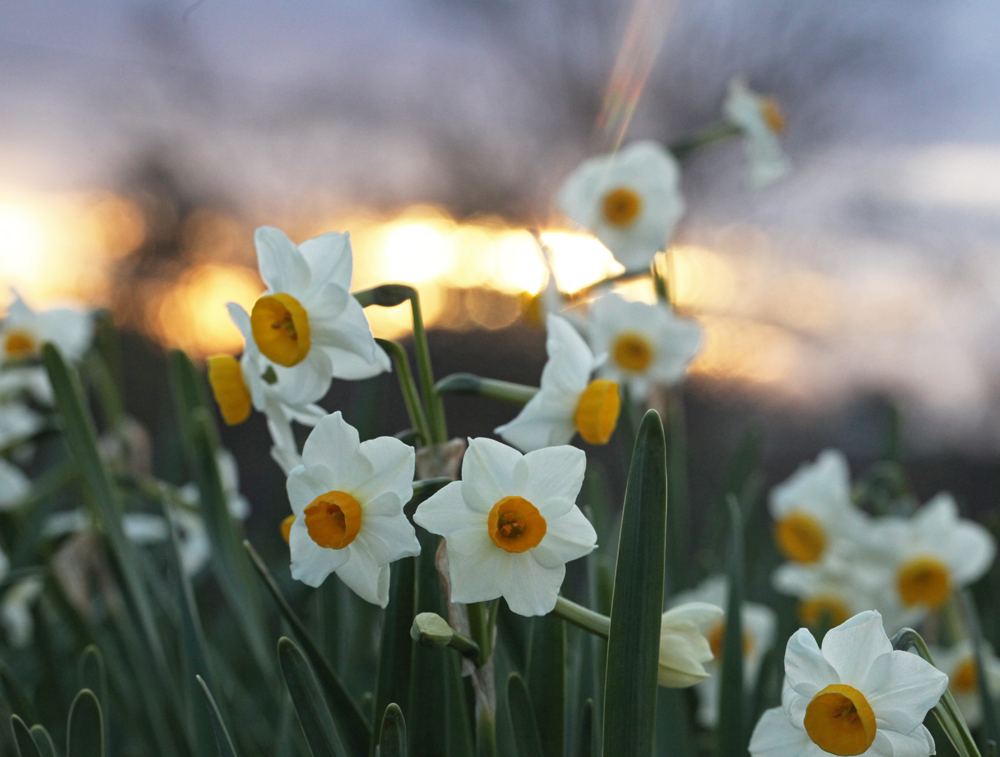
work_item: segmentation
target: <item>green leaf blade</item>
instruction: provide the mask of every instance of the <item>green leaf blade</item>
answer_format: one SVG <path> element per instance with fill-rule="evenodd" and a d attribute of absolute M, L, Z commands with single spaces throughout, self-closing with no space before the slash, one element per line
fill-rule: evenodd
<path fill-rule="evenodd" d="M 348 757 L 336 732 L 332 717 L 311 666 L 302 651 L 288 637 L 282 637 L 278 643 L 278 653 L 280 668 L 290 695 L 305 738 L 314 757 Z"/>
<path fill-rule="evenodd" d="M 407 739 L 405 723 L 402 710 L 394 703 L 390 703 L 385 710 L 381 725 L 378 749 L 378 757 L 407 757 Z"/>
<path fill-rule="evenodd" d="M 664 580 L 667 500 L 666 445 L 662 423 L 656 411 L 648 411 L 637 433 L 625 496 L 608 642 L 604 708 L 603 742 L 605 755 L 632 755 L 644 757 L 652 754 L 655 734 L 660 625 Z"/>
<path fill-rule="evenodd" d="M 70 708 L 67 727 L 67 757 L 104 757 L 105 751 L 104 723 L 101 707 L 94 693 L 88 689 L 83 689 L 77 695 Z"/>
<path fill-rule="evenodd" d="M 12 714 L 10 720 L 15 742 L 15 746 L 20 757 L 44 757 L 40 751 L 36 743 L 32 737 L 29 729 L 23 720 L 18 715 Z"/>
<path fill-rule="evenodd" d="M 528 689 L 522 677 L 516 673 L 510 673 L 507 684 L 507 700 L 512 729 L 519 757 L 545 757 L 534 709 Z"/>
<path fill-rule="evenodd" d="M 220 757 L 237 757 L 231 738 L 225 725 L 215 700 L 203 678 L 199 675 L 196 680 L 204 697 L 212 725 L 216 743 Z"/>
<path fill-rule="evenodd" d="M 564 621 L 552 615 L 532 618 L 532 625 L 527 676 L 528 689 L 534 706 L 536 720 L 541 738 L 544 757 L 563 757 L 565 736 L 566 682 L 566 630 Z"/>
<path fill-rule="evenodd" d="M 719 710 L 719 722 L 729 724 L 719 732 L 718 754 L 722 757 L 733 757 L 746 754 L 747 748 L 745 693 L 744 683 L 742 609 L 744 590 L 744 542 L 741 508 L 735 497 L 730 497 L 728 501 L 731 528 L 730 535 L 728 577 L 728 598 L 722 656 Z"/>

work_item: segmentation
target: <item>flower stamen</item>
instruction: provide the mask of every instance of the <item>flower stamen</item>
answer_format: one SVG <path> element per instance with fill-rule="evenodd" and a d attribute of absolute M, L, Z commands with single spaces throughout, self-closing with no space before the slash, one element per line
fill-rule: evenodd
<path fill-rule="evenodd" d="M 38 342 L 32 334 L 26 331 L 20 330 L 15 330 L 8 333 L 4 340 L 4 353 L 7 358 L 11 360 L 22 360 L 35 356 L 38 352 Z"/>
<path fill-rule="evenodd" d="M 625 371 L 636 373 L 644 372 L 652 363 L 654 351 L 650 341 L 642 335 L 632 332 L 621 333 L 615 340 L 611 352 L 614 362 Z"/>
<path fill-rule="evenodd" d="M 848 607 L 841 601 L 835 597 L 820 595 L 802 601 L 798 609 L 798 617 L 805 626 L 816 629 L 823 625 L 827 629 L 836 627 L 847 621 L 851 615 Z"/>
<path fill-rule="evenodd" d="M 805 513 L 797 511 L 789 514 L 775 523 L 775 539 L 780 550 L 787 559 L 797 562 L 808 564 L 818 561 L 826 549 L 826 536 L 823 528 L 816 519 Z"/>
<path fill-rule="evenodd" d="M 933 557 L 924 556 L 910 560 L 901 566 L 897 575 L 897 588 L 903 604 L 908 607 L 922 605 L 932 608 L 938 608 L 947 600 L 951 593 L 951 581 L 948 567 L 939 560 Z"/>
<path fill-rule="evenodd" d="M 628 187 L 618 187 L 611 190 L 604 196 L 602 206 L 603 215 L 606 221 L 613 226 L 622 227 L 628 226 L 635 222 L 642 210 L 642 199 L 638 193 Z"/>
<path fill-rule="evenodd" d="M 519 496 L 508 496 L 497 502 L 491 510 L 488 520 L 488 529 L 490 537 L 495 545 L 509 552 L 520 553 L 537 546 L 545 535 L 547 528 L 545 519 L 531 502 Z"/>

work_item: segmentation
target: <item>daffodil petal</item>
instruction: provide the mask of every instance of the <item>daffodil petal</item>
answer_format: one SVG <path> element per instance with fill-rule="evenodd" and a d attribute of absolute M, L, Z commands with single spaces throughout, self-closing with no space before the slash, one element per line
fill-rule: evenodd
<path fill-rule="evenodd" d="M 892 748 L 887 755 L 893 757 L 924 757 L 935 754 L 936 747 L 933 737 L 925 726 L 921 724 L 908 733 L 901 733 L 889 730 L 881 731 L 889 742 Z"/>
<path fill-rule="evenodd" d="M 780 707 L 767 710 L 761 717 L 753 731 L 748 749 L 753 757 L 802 757 L 813 744 L 804 730 L 795 727 Z"/>
<path fill-rule="evenodd" d="M 867 611 L 858 614 L 842 624 L 828 631 L 824 638 L 822 646 L 822 655 L 839 674 L 839 682 L 858 688 L 863 684 L 864 676 L 877 658 L 892 651 L 892 647 L 885 633 L 880 613 L 873 611 Z"/>
<path fill-rule="evenodd" d="M 539 392 L 530 400 L 513 420 L 495 429 L 495 433 L 499 435 L 509 444 L 525 452 L 541 449 L 545 447 L 569 444 L 576 432 L 573 420 L 574 406 L 555 407 L 548 397 Z"/>
<path fill-rule="evenodd" d="M 449 566 L 449 574 L 451 582 L 451 601 L 466 603 L 490 600 L 502 596 L 509 570 L 509 554 L 496 547 L 490 541 L 484 528 L 482 532 L 489 545 L 483 544 L 482 548 L 468 554 L 452 549 L 450 541 L 448 546 Z"/>
<path fill-rule="evenodd" d="M 511 610 L 519 615 L 530 616 L 544 615 L 552 611 L 555 606 L 558 593 L 565 577 L 565 564 L 560 564 L 555 567 L 545 567 L 538 562 L 530 551 L 524 553 L 507 556 L 516 569 L 511 571 L 507 584 L 504 588 L 503 596 Z"/>
<path fill-rule="evenodd" d="M 515 484 L 520 494 L 533 503 L 547 520 L 557 518 L 571 510 L 582 486 L 586 465 L 586 455 L 581 449 L 566 445 L 550 447 L 530 452 L 517 462 L 514 470 Z"/>
<path fill-rule="evenodd" d="M 462 463 L 463 496 L 470 507 L 488 513 L 496 503 L 504 497 L 519 493 L 514 478 L 514 469 L 523 456 L 514 449 L 499 442 L 484 438 L 471 439 Z"/>
<path fill-rule="evenodd" d="M 257 252 L 259 273 L 269 291 L 292 293 L 304 291 L 310 285 L 310 272 L 308 264 L 296 245 L 291 241 L 283 231 L 274 227 L 260 227 L 255 232 L 254 239 Z"/>
<path fill-rule="evenodd" d="M 302 517 L 297 517 L 291 528 L 289 542 L 291 557 L 291 569 L 292 577 L 314 588 L 320 586 L 328 576 L 347 562 L 349 554 L 347 549 L 335 550 L 321 547 L 312 540 Z"/>
<path fill-rule="evenodd" d="M 341 413 L 337 411 L 319 422 L 310 434 L 303 448 L 302 455 L 304 463 L 307 467 L 314 466 L 328 468 L 336 478 L 342 491 L 351 491 L 357 485 L 370 479 L 375 473 L 373 465 L 360 451 L 360 442 L 357 430 L 344 420 Z"/>
<path fill-rule="evenodd" d="M 454 531 L 473 528 L 480 529 L 488 540 L 486 533 L 486 513 L 471 510 L 463 493 L 467 484 L 455 481 L 448 484 L 425 501 L 419 505 L 414 515 L 414 522 L 432 533 L 447 537 Z"/>
<path fill-rule="evenodd" d="M 336 232 L 329 232 L 303 242 L 298 247 L 310 270 L 312 281 L 332 281 L 345 291 L 350 291 L 352 280 L 353 258 L 349 235 Z"/>
<path fill-rule="evenodd" d="M 337 575 L 345 584 L 366 601 L 384 607 L 388 604 L 389 564 L 380 565 L 369 549 L 367 542 L 359 538 L 354 540 L 348 547 L 341 551 L 349 552 L 349 559 L 336 569 Z"/>
<path fill-rule="evenodd" d="M 892 651 L 876 658 L 871 664 L 860 687 L 863 691 L 878 720 L 886 722 L 892 730 L 907 734 L 921 724 L 927 711 L 937 703 L 949 683 L 947 675 L 916 655 L 901 651 Z"/>
<path fill-rule="evenodd" d="M 359 499 L 367 500 L 372 499 L 384 492 L 392 492 L 400 499 L 401 506 L 410 500 L 413 492 L 412 487 L 415 465 L 415 453 L 412 447 L 393 437 L 379 437 L 361 443 L 359 451 L 371 464 L 375 472 L 374 476 L 356 488 L 355 493 Z"/>
<path fill-rule="evenodd" d="M 784 659 L 786 684 L 791 690 L 798 691 L 800 686 L 806 687 L 801 695 L 810 697 L 827 685 L 841 682 L 838 673 L 824 657 L 812 634 L 806 629 L 799 629 L 788 641 Z"/>
<path fill-rule="evenodd" d="M 587 555 L 595 549 L 597 537 L 594 527 L 579 508 L 574 504 L 569 511 L 560 517 L 548 521 L 547 531 L 541 543 L 534 550 L 540 563 L 547 567 L 554 567 Z"/>

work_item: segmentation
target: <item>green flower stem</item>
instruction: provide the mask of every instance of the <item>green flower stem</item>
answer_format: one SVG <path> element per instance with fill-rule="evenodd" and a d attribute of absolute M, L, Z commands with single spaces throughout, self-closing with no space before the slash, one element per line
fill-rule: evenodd
<path fill-rule="evenodd" d="M 448 376 L 438 382 L 433 389 L 437 395 L 447 394 L 476 395 L 521 405 L 525 404 L 539 392 L 539 388 L 505 381 L 484 378 L 468 373 L 457 373 Z"/>
<path fill-rule="evenodd" d="M 964 757 L 982 757 L 978 748 L 951 692 L 946 689 L 939 702 L 933 709 L 936 718 L 956 749 Z M 894 649 L 901 650 L 913 649 L 926 661 L 934 665 L 933 659 L 925 642 L 917 632 L 909 628 L 905 628 L 894 636 L 891 642 Z"/>
<path fill-rule="evenodd" d="M 364 307 L 375 305 L 386 307 L 394 307 L 409 299 L 411 306 L 414 342 L 419 380 L 430 433 L 429 443 L 437 444 L 446 442 L 448 437 L 443 405 L 439 397 L 433 392 L 434 382 L 429 347 L 417 290 L 411 286 L 400 284 L 388 284 L 354 293 L 356 300 Z"/>
<path fill-rule="evenodd" d="M 683 158 L 698 148 L 734 137 L 739 136 L 743 133 L 741 127 L 722 121 L 704 128 L 672 142 L 668 148 L 676 158 Z"/>
<path fill-rule="evenodd" d="M 398 342 L 384 339 L 376 339 L 377 343 L 388 353 L 394 364 L 404 401 L 412 426 L 417 430 L 423 444 L 427 444 L 431 442 L 430 430 L 426 414 L 410 369 L 408 358 L 404 349 Z"/>
<path fill-rule="evenodd" d="M 568 622 L 604 639 L 608 638 L 610 630 L 610 618 L 573 602 L 558 595 L 553 614 Z"/>
<path fill-rule="evenodd" d="M 478 659 L 473 660 L 477 667 L 481 667 L 485 665 L 492 655 L 492 644 L 495 622 L 495 613 L 490 611 L 489 602 L 468 603 L 467 608 L 471 638 L 478 645 L 480 652 Z"/>
<path fill-rule="evenodd" d="M 491 711 L 481 707 L 477 707 L 476 718 L 476 757 L 493 757 L 497 754 L 496 741 L 495 714 Z"/>

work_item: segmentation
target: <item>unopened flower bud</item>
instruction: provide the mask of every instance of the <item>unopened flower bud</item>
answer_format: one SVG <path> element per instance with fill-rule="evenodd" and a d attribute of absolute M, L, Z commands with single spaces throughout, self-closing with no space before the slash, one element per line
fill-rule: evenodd
<path fill-rule="evenodd" d="M 454 631 L 442 617 L 433 612 L 425 612 L 417 615 L 414 619 L 411 629 L 411 637 L 425 646 L 433 648 L 443 648 L 450 644 L 454 636 Z"/>

